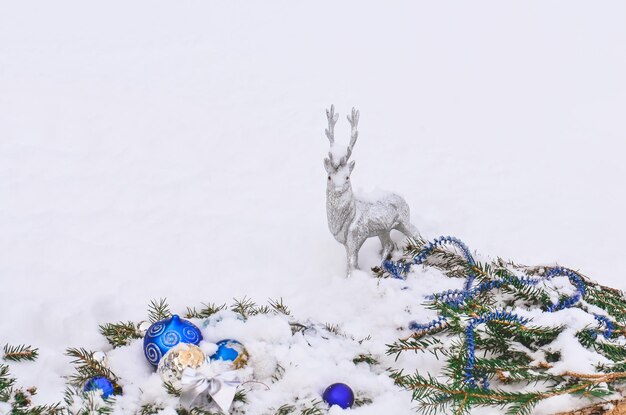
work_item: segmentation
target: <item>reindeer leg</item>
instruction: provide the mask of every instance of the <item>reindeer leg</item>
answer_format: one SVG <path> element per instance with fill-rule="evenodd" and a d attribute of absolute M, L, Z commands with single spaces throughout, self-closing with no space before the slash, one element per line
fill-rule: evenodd
<path fill-rule="evenodd" d="M 380 241 L 382 246 L 382 253 L 381 255 L 383 260 L 387 259 L 390 255 L 395 247 L 395 245 L 392 240 L 389 232 L 382 232 L 379 236 Z"/>
<path fill-rule="evenodd" d="M 405 223 L 401 223 L 396 226 L 395 229 L 399 231 L 405 235 L 406 236 L 410 238 L 416 239 L 420 237 L 420 234 L 417 228 L 409 222 L 408 221 Z"/>
<path fill-rule="evenodd" d="M 349 235 L 345 245 L 346 249 L 348 268 L 347 276 L 351 275 L 352 270 L 359 269 L 358 262 L 358 253 L 360 248 L 364 241 L 360 241 L 355 237 Z"/>

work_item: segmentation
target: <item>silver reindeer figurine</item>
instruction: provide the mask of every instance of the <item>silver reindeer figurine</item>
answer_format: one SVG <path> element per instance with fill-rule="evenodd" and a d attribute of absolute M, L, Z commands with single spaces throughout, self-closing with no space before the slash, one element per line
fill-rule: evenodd
<path fill-rule="evenodd" d="M 401 196 L 391 193 L 378 194 L 376 197 L 360 198 L 353 193 L 350 177 L 356 161 L 349 161 L 358 136 L 357 126 L 359 119 L 359 112 L 353 108 L 351 115 L 347 117 L 351 127 L 351 139 L 347 148 L 335 145 L 334 134 L 334 127 L 339 117 L 334 111 L 334 105 L 326 112 L 328 127 L 324 132 L 331 143 L 328 157 L 324 159 L 324 165 L 328 174 L 327 185 L 327 215 L 329 229 L 337 241 L 345 246 L 347 255 L 348 269 L 348 277 L 354 269 L 358 269 L 358 253 L 362 245 L 367 238 L 378 236 L 382 245 L 382 257 L 387 258 L 395 247 L 390 235 L 391 230 L 396 229 L 408 237 L 415 238 L 419 236 L 417 228 L 410 223 L 410 210 L 408 204 Z"/>

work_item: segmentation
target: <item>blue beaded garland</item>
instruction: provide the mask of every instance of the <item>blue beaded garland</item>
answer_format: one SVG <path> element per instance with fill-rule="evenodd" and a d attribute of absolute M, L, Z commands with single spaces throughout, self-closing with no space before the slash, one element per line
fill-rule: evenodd
<path fill-rule="evenodd" d="M 94 377 L 87 382 L 84 387 L 84 391 L 87 392 L 97 390 L 102 390 L 102 397 L 106 399 L 115 392 L 115 387 L 110 380 L 105 377 Z"/>
<path fill-rule="evenodd" d="M 347 385 L 343 383 L 334 383 L 326 388 L 323 394 L 324 401 L 330 405 L 337 405 L 344 409 L 350 408 L 354 403 L 354 394 L 351 388 Z"/>
<path fill-rule="evenodd" d="M 170 318 L 156 322 L 148 329 L 144 337 L 144 353 L 148 361 L 156 368 L 160 360 L 171 348 L 180 343 L 189 343 L 198 345 L 203 338 L 200 329 L 190 322 L 181 318 L 177 315 L 174 315 Z"/>

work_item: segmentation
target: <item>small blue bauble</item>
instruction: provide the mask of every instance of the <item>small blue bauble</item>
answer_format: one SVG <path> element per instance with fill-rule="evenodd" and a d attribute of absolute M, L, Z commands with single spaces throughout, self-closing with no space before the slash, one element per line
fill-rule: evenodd
<path fill-rule="evenodd" d="M 87 382 L 84 387 L 85 392 L 93 391 L 98 389 L 102 391 L 102 397 L 106 399 L 115 392 L 115 388 L 111 381 L 105 377 L 94 377 Z"/>
<path fill-rule="evenodd" d="M 159 321 L 151 325 L 144 337 L 144 353 L 149 362 L 156 368 L 162 356 L 173 347 L 179 343 L 189 343 L 198 345 L 202 339 L 202 335 L 200 329 L 190 322 L 181 318 L 177 315 L 174 315 L 170 318 Z"/>
<path fill-rule="evenodd" d="M 246 365 L 248 358 L 248 354 L 243 344 L 235 340 L 229 339 L 219 341 L 216 345 L 218 347 L 216 352 L 209 358 L 212 360 L 220 360 L 233 362 L 233 366 L 238 369 Z"/>
<path fill-rule="evenodd" d="M 330 405 L 337 405 L 344 409 L 350 408 L 354 403 L 354 394 L 351 388 L 347 385 L 343 383 L 336 383 L 327 387 L 323 394 L 324 401 Z"/>

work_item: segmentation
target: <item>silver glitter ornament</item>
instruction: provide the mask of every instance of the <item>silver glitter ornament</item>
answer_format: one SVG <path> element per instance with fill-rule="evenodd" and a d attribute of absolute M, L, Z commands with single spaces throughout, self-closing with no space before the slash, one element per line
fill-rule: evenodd
<path fill-rule="evenodd" d="M 393 193 L 382 193 L 367 198 L 355 196 L 353 192 L 350 180 L 350 175 L 355 165 L 354 161 L 348 162 L 358 136 L 357 126 L 360 112 L 353 108 L 351 114 L 347 118 L 351 126 L 351 139 L 347 149 L 335 145 L 334 136 L 334 127 L 339 117 L 334 111 L 334 105 L 329 110 L 325 110 L 329 126 L 325 131 L 326 135 L 330 142 L 328 157 L 324 159 L 324 165 L 328 174 L 327 185 L 327 213 L 329 229 L 337 241 L 345 246 L 347 255 L 348 276 L 353 269 L 358 269 L 358 252 L 366 239 L 377 236 L 380 240 L 382 245 L 382 257 L 386 258 L 395 247 L 390 235 L 391 230 L 396 229 L 408 237 L 415 238 L 419 236 L 417 228 L 410 223 L 410 210 L 408 205 L 402 197 Z"/>
<path fill-rule="evenodd" d="M 188 343 L 179 343 L 167 352 L 161 359 L 158 364 L 157 371 L 164 382 L 168 382 L 174 385 L 175 387 L 180 388 L 180 383 L 183 373 L 186 368 L 196 369 L 205 363 L 206 359 L 204 352 L 198 346 Z"/>

